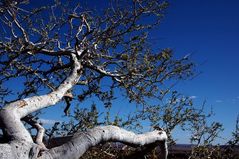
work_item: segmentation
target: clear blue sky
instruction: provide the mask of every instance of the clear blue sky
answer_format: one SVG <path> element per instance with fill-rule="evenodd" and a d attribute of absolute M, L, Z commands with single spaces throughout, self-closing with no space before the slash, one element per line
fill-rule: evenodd
<path fill-rule="evenodd" d="M 162 22 L 161 26 L 158 30 L 154 30 L 150 37 L 155 48 L 173 48 L 177 56 L 183 56 L 191 53 L 193 61 L 195 61 L 197 65 L 197 70 L 203 72 L 193 80 L 189 80 L 181 82 L 174 88 L 186 95 L 195 97 L 195 103 L 199 105 L 205 100 L 207 101 L 207 106 L 208 110 L 212 106 L 216 114 L 213 119 L 223 123 L 225 130 L 221 137 L 228 138 L 235 125 L 236 118 L 239 113 L 239 8 L 239 0 L 233 0 L 176 0 L 174 1 L 169 1 L 170 5 L 166 12 L 165 18 Z M 41 117 L 53 120 L 60 120 L 60 118 L 52 114 L 62 113 L 62 111 L 54 107 L 49 109 L 48 113 Z M 104 5 L 104 0 L 94 0 L 85 2 L 86 3 L 97 5 Z M 187 142 L 187 136 L 180 133 L 176 135 L 180 139 L 179 142 L 183 143 Z M 119 102 L 115 107 L 121 107 Z M 119 111 L 124 108 L 118 108 Z M 40 4 L 42 2 L 36 2 Z"/>
<path fill-rule="evenodd" d="M 239 113 L 239 8 L 239 1 L 235 0 L 181 0 L 179 1 L 169 1 L 170 5 L 167 11 L 166 16 L 162 24 L 160 29 L 153 34 L 158 41 L 156 42 L 162 47 L 168 47 L 173 48 L 176 54 L 185 54 L 192 53 L 192 58 L 198 65 L 196 69 L 203 72 L 193 80 L 181 82 L 177 87 L 179 91 L 187 95 L 196 97 L 195 101 L 198 104 L 206 99 L 208 107 L 212 106 L 216 114 L 214 120 L 220 121 L 224 124 L 225 130 L 222 136 L 226 137 L 230 136 L 230 131 L 234 130 L 236 117 Z"/>

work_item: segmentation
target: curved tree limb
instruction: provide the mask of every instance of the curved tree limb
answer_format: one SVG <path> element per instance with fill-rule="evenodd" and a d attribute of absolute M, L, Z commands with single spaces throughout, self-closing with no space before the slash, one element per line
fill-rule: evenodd
<path fill-rule="evenodd" d="M 74 62 L 74 67 L 70 76 L 67 78 L 65 80 L 56 90 L 51 92 L 51 93 L 39 96 L 35 96 L 16 101 L 7 105 L 2 109 L 0 111 L 0 121 L 1 119 L 4 126 L 7 131 L 7 134 L 13 139 L 11 140 L 26 141 L 32 143 L 33 143 L 32 137 L 30 135 L 23 124 L 20 119 L 31 113 L 46 107 L 54 105 L 62 99 L 67 91 L 73 87 L 78 81 L 80 77 L 81 73 L 82 66 L 75 54 L 72 54 L 72 58 Z"/>
<path fill-rule="evenodd" d="M 18 114 L 20 117 L 21 118 L 31 113 L 41 109 L 49 106 L 54 105 L 62 99 L 67 91 L 73 87 L 78 81 L 80 77 L 81 72 L 80 71 L 82 67 L 76 56 L 77 55 L 72 55 L 75 63 L 74 64 L 74 68 L 70 76 L 54 91 L 48 94 L 40 96 L 35 96 L 11 103 L 3 108 L 8 109 L 16 109 Z"/>
<path fill-rule="evenodd" d="M 37 132 L 35 142 L 39 147 L 41 150 L 45 150 L 48 148 L 46 148 L 44 143 L 43 142 L 44 135 L 45 131 L 44 127 L 42 127 L 42 125 L 36 120 L 32 118 L 34 117 L 30 116 L 27 116 L 22 119 L 22 120 L 29 124 L 30 125 L 37 130 Z"/>
<path fill-rule="evenodd" d="M 100 143 L 103 142 L 113 141 L 114 142 L 119 142 L 132 146 L 145 146 L 157 143 L 161 146 L 162 158 L 165 159 L 167 158 L 168 151 L 167 148 L 167 136 L 165 132 L 161 130 L 157 130 L 143 134 L 137 134 L 115 126 L 100 126 L 92 129 L 86 132 L 82 133 L 76 133 L 69 142 L 66 143 L 58 147 L 53 148 L 48 151 L 43 152 L 39 159 L 51 158 L 56 159 L 61 159 L 66 158 L 77 159 L 83 155 L 90 147 L 95 146 Z"/>

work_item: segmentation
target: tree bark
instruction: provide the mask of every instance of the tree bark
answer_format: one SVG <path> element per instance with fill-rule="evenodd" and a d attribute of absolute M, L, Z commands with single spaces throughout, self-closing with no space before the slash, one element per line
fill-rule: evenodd
<path fill-rule="evenodd" d="M 100 143 L 103 142 L 119 142 L 132 146 L 145 146 L 150 145 L 154 143 L 159 143 L 157 144 L 161 145 L 161 150 L 162 154 L 161 155 L 162 159 L 166 159 L 168 154 L 167 147 L 167 136 L 165 132 L 156 130 L 151 132 L 148 132 L 144 134 L 138 134 L 138 135 L 134 133 L 115 126 L 101 126 L 92 129 L 87 132 L 80 132 L 75 134 L 70 141 L 60 146 L 51 149 L 47 151 L 43 152 L 42 156 L 38 158 L 41 159 L 51 158 L 56 159 L 77 159 L 85 153 L 90 147 L 95 146 Z"/>
<path fill-rule="evenodd" d="M 73 87 L 78 81 L 80 77 L 82 67 L 79 61 L 76 56 L 77 55 L 72 54 L 72 58 L 74 62 L 74 68 L 72 71 L 71 75 L 54 91 L 48 94 L 39 96 L 35 96 L 16 101 L 5 106 L 0 111 L 0 119 L 6 131 L 6 132 L 11 138 L 13 140 L 32 142 L 33 142 L 31 137 L 29 133 L 25 128 L 22 122 L 21 123 L 21 118 L 22 118 L 29 114 L 41 109 L 54 105 L 62 99 L 67 91 Z"/>
<path fill-rule="evenodd" d="M 160 155 L 162 159 L 167 159 L 168 150 L 167 149 L 167 136 L 165 132 L 157 130 L 143 134 L 136 134 L 132 132 L 123 129 L 115 126 L 101 126 L 92 129 L 87 132 L 79 132 L 74 135 L 69 142 L 57 147 L 47 150 L 46 150 L 41 153 L 39 153 L 38 145 L 31 143 L 26 143 L 15 141 L 8 144 L 0 144 L 0 158 L 3 159 L 77 159 L 83 155 L 89 148 L 98 144 L 102 142 L 120 142 L 132 146 L 145 146 L 149 145 L 156 144 L 160 145 L 162 155 Z"/>

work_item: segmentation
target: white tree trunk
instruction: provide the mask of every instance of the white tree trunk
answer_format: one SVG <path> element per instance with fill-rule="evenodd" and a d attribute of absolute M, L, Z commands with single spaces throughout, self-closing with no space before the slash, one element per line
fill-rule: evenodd
<path fill-rule="evenodd" d="M 49 150 L 43 149 L 41 143 L 41 139 L 44 131 L 37 125 L 39 129 L 37 142 L 35 144 L 30 134 L 24 126 L 21 119 L 27 115 L 40 109 L 54 105 L 62 99 L 68 90 L 72 88 L 79 80 L 82 67 L 76 56 L 72 55 L 74 62 L 74 68 L 70 76 L 54 91 L 48 94 L 40 96 L 36 96 L 17 101 L 9 104 L 4 107 L 0 111 L 0 120 L 3 127 L 7 134 L 11 139 L 9 143 L 5 144 L 0 144 L 0 159 L 69 159 L 76 159 L 83 155 L 84 152 L 88 150 L 92 146 L 94 146 L 101 142 L 110 141 L 116 141 L 131 145 L 142 146 L 150 144 L 160 142 L 163 152 L 163 158 L 167 158 L 167 134 L 163 131 L 155 131 L 144 134 L 138 135 L 120 128 L 113 126 L 97 127 L 87 132 L 75 134 L 73 138 L 68 142 L 58 147 L 53 148 Z"/>
<path fill-rule="evenodd" d="M 146 146 L 154 143 L 158 143 L 161 148 L 161 155 L 162 159 L 166 159 L 168 154 L 167 147 L 167 136 L 165 132 L 157 130 L 143 134 L 138 134 L 138 135 L 134 133 L 115 126 L 103 126 L 97 127 L 92 129 L 87 132 L 81 132 L 77 133 L 72 137 L 70 141 L 60 146 L 44 151 L 39 154 L 35 154 L 37 151 L 37 145 L 32 143 L 15 142 L 7 144 L 0 144 L 0 159 L 32 159 L 30 158 L 38 159 L 77 159 L 85 153 L 90 147 L 95 146 L 100 143 L 109 141 L 118 142 L 133 146 Z"/>
<path fill-rule="evenodd" d="M 156 130 L 154 131 L 143 134 L 139 134 L 137 135 L 134 133 L 115 126 L 101 126 L 92 129 L 87 132 L 80 132 L 75 134 L 70 141 L 66 143 L 61 146 L 53 148 L 47 151 L 45 151 L 39 159 L 51 158 L 56 159 L 64 159 L 62 158 L 69 159 L 77 159 L 85 153 L 90 147 L 95 146 L 100 143 L 109 141 L 120 142 L 128 145 L 135 146 L 146 146 L 157 142 L 162 145 L 163 149 L 162 150 L 162 155 L 161 155 L 163 159 L 166 159 L 167 155 L 167 146 L 166 142 L 167 140 L 167 136 L 165 132 Z"/>

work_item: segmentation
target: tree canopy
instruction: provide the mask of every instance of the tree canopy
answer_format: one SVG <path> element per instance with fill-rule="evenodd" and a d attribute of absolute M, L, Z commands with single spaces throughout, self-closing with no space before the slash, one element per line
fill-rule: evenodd
<path fill-rule="evenodd" d="M 14 158 L 14 154 L 18 158 L 79 158 L 88 148 L 104 141 L 118 141 L 126 144 L 143 146 L 158 143 L 162 146 L 162 157 L 167 158 L 167 133 L 170 138 L 170 131 L 178 125 L 184 126 L 185 122 L 192 121 L 196 118 L 204 120 L 205 116 L 200 110 L 193 108 L 191 99 L 183 96 L 173 91 L 169 101 L 166 105 L 155 104 L 169 94 L 171 88 L 176 81 L 186 79 L 192 76 L 194 66 L 187 56 L 176 59 L 173 55 L 173 50 L 168 48 L 156 49 L 150 41 L 149 36 L 150 30 L 157 29 L 162 19 L 168 3 L 157 0 L 136 0 L 108 1 L 104 5 L 95 8 L 80 1 L 47 1 L 47 3 L 35 4 L 31 1 L 20 1 L 2 0 L 0 4 L 0 22 L 2 30 L 0 38 L 0 98 L 2 99 L 0 112 L 1 126 L 4 135 L 8 136 L 8 144 L 2 144 L 3 152 L 0 156 L 4 158 Z M 101 124 L 98 120 L 96 107 L 92 105 L 91 110 L 85 110 L 90 118 L 87 122 L 88 126 L 82 127 L 87 124 L 81 124 L 74 126 L 71 132 L 75 134 L 71 140 L 64 145 L 48 150 L 43 144 L 44 129 L 35 119 L 34 113 L 53 105 L 63 100 L 67 103 L 64 112 L 68 116 L 72 100 L 80 104 L 87 99 L 95 97 L 104 103 L 105 108 L 111 108 L 117 93 L 121 93 L 129 101 L 141 106 L 135 116 L 124 119 L 124 122 L 117 122 L 116 118 L 114 122 Z M 116 126 L 122 127 L 140 119 L 146 119 L 151 122 L 151 126 L 155 126 L 155 130 L 145 134 L 137 135 Z M 23 122 L 28 124 L 37 129 L 37 136 L 35 141 L 27 130 Z M 11 155 L 10 149 L 24 143 L 25 147 Z M 84 116 L 84 111 L 80 110 L 77 115 L 81 120 Z M 214 123 L 215 135 L 220 127 L 219 123 Z M 6 87 L 7 83 L 12 81 L 17 84 L 13 87 Z M 79 133 L 79 130 L 87 130 L 87 133 Z M 106 124 L 111 124 L 115 126 L 101 126 Z M 164 126 L 165 131 L 159 127 Z"/>

